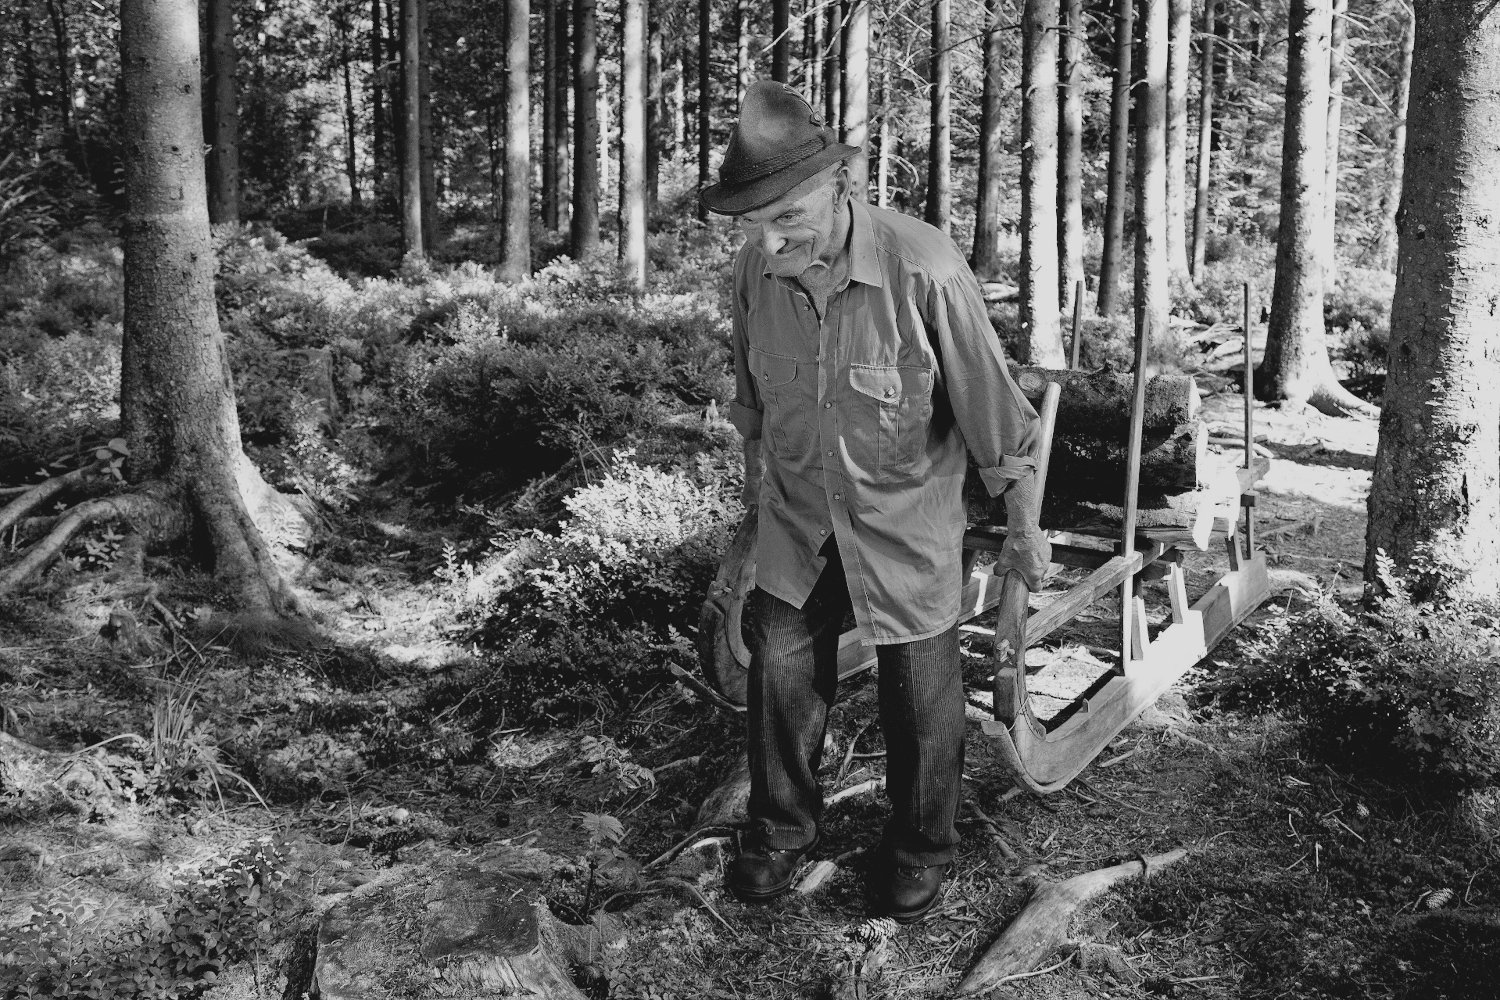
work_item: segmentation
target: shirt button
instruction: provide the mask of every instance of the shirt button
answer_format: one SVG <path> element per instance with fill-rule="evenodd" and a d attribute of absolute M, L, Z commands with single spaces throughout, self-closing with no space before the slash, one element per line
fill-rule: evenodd
<path fill-rule="evenodd" d="M 833 457 L 834 455 L 834 451 L 830 450 L 829 450 L 825 452 L 825 453 L 827 457 Z"/>
<path fill-rule="evenodd" d="M 819 529 L 819 536 L 826 536 L 827 532 L 827 529 Z"/>
<path fill-rule="evenodd" d="M 842 495 L 838 493 L 833 494 L 833 498 L 836 502 L 842 500 Z"/>
<path fill-rule="evenodd" d="M 888 386 L 884 391 L 884 395 L 888 398 L 894 396 L 894 389 Z"/>
<path fill-rule="evenodd" d="M 829 402 L 825 402 L 825 408 L 831 408 L 832 405 L 831 401 Z"/>

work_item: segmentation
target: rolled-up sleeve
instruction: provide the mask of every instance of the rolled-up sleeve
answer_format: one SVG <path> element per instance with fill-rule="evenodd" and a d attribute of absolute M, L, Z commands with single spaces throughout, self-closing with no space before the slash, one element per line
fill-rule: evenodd
<path fill-rule="evenodd" d="M 729 416 L 732 423 L 746 441 L 758 440 L 762 435 L 763 407 L 758 388 L 749 367 L 749 349 L 746 319 L 747 307 L 745 296 L 748 285 L 745 279 L 747 253 L 743 249 L 736 258 L 731 308 L 731 335 L 733 354 L 735 397 L 730 403 Z"/>
<path fill-rule="evenodd" d="M 998 337 L 994 334 L 977 280 L 964 264 L 944 281 L 934 281 L 929 289 L 926 318 L 934 347 L 940 355 L 943 380 L 954 417 L 990 496 L 999 496 L 1011 482 L 1030 475 L 1035 465 L 1030 453 L 1040 424 L 1035 410 L 1011 377 Z"/>

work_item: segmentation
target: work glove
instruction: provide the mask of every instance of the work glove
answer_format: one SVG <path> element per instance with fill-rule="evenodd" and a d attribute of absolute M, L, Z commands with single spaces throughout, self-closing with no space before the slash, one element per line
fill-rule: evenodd
<path fill-rule="evenodd" d="M 743 442 L 743 461 L 744 467 L 742 501 L 747 510 L 759 503 L 763 471 L 763 463 L 760 439 L 748 439 Z"/>
<path fill-rule="evenodd" d="M 1011 481 L 1003 495 L 1007 516 L 1007 535 L 997 559 L 995 575 L 1002 578 L 1010 571 L 1016 571 L 1025 582 L 1029 590 L 1036 591 L 1043 585 L 1051 560 L 1051 544 L 1039 526 L 1039 498 L 1036 492 L 1036 480 L 1033 474 Z"/>

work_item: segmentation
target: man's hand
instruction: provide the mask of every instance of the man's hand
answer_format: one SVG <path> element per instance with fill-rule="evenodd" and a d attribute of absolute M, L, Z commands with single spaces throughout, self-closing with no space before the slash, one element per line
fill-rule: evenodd
<path fill-rule="evenodd" d="M 747 510 L 759 503 L 762 479 L 763 465 L 760 439 L 743 441 L 743 460 L 744 468 L 742 500 Z"/>
<path fill-rule="evenodd" d="M 1020 574 L 1030 590 L 1038 590 L 1042 585 L 1050 565 L 1051 547 L 1045 533 L 1039 528 L 1039 501 L 1036 495 L 1034 476 L 1028 475 L 1012 482 L 1004 493 L 1007 516 L 1007 536 L 998 557 L 995 572 L 1000 577 L 1013 570 Z"/>

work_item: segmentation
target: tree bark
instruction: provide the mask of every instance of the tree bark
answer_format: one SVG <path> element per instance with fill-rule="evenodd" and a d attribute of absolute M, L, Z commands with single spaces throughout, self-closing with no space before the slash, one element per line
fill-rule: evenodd
<path fill-rule="evenodd" d="M 1109 147 L 1107 200 L 1096 311 L 1102 316 L 1112 315 L 1116 309 L 1123 259 L 1128 177 L 1130 173 L 1130 140 L 1132 61 L 1134 29 L 1134 0 L 1115 0 L 1114 58 Z"/>
<path fill-rule="evenodd" d="M 571 51 L 569 32 L 571 3 L 567 0 L 549 0 L 549 4 L 555 8 L 556 24 L 553 49 L 549 57 L 556 69 L 552 82 L 553 94 L 551 103 L 555 144 L 553 155 L 556 161 L 557 189 L 555 200 L 555 214 L 548 228 L 560 230 L 567 226 L 570 215 L 571 185 L 572 181 L 569 130 L 571 119 L 569 111 L 571 87 L 570 65 Z"/>
<path fill-rule="evenodd" d="M 1325 195 L 1325 220 L 1321 230 L 1321 251 L 1323 258 L 1325 286 L 1332 286 L 1337 280 L 1337 239 L 1336 235 L 1338 183 L 1344 83 L 1348 74 L 1347 60 L 1348 36 L 1348 0 L 1334 0 L 1330 47 L 1330 78 L 1326 128 Z"/>
<path fill-rule="evenodd" d="M 1057 224 L 1057 50 L 1058 0 L 1025 0 L 1022 17 L 1023 77 L 1022 92 L 1021 213 L 1022 239 L 1020 287 L 1020 317 L 1025 332 L 1029 364 L 1066 367 L 1059 317 L 1059 284 Z"/>
<path fill-rule="evenodd" d="M 400 0 L 400 24 L 402 92 L 401 135 L 402 215 L 402 244 L 404 254 L 419 257 L 424 256 L 421 179 L 420 23 L 419 6 L 424 0 Z"/>
<path fill-rule="evenodd" d="M 1282 158 L 1280 224 L 1278 232 L 1275 279 L 1265 353 L 1256 385 L 1263 397 L 1294 408 L 1308 403 L 1327 413 L 1341 415 L 1372 410 L 1338 384 L 1328 356 L 1323 312 L 1325 291 L 1320 236 L 1326 221 L 1324 199 L 1329 38 L 1333 0 L 1292 0 Z"/>
<path fill-rule="evenodd" d="M 772 7 L 773 32 L 772 55 L 772 77 L 776 82 L 789 83 L 791 78 L 790 0 L 773 0 Z"/>
<path fill-rule="evenodd" d="M 503 217 L 498 275 L 501 279 L 512 282 L 524 281 L 531 274 L 530 204 L 531 182 L 530 133 L 530 0 L 506 0 L 505 147 L 505 164 L 502 201 Z"/>
<path fill-rule="evenodd" d="M 618 252 L 628 281 L 635 290 L 643 292 L 646 286 L 646 107 L 645 37 L 646 0 L 622 0 L 621 195 L 619 209 L 619 239 Z"/>
<path fill-rule="evenodd" d="M 1176 352 L 1169 321 L 1171 301 L 1167 238 L 1166 173 L 1168 42 L 1168 0 L 1142 0 L 1142 73 L 1135 155 L 1136 218 L 1135 237 L 1135 322 L 1138 330 L 1144 330 L 1152 350 L 1170 357 Z"/>
<path fill-rule="evenodd" d="M 1369 507 L 1365 576 L 1374 580 L 1376 554 L 1384 550 L 1399 570 L 1411 573 L 1418 597 L 1492 600 L 1500 588 L 1500 392 L 1500 319 L 1495 308 L 1500 297 L 1500 145 L 1500 17 L 1491 0 L 1430 0 L 1417 5 L 1406 179 L 1400 210 L 1399 264 L 1391 318 L 1389 365 Z"/>
<path fill-rule="evenodd" d="M 246 473 L 234 400 L 214 298 L 214 265 L 202 152 L 201 102 L 196 3 L 192 0 L 121 0 L 122 129 L 127 207 L 124 231 L 124 335 L 121 376 L 121 425 L 130 450 L 127 468 L 131 483 L 159 483 L 159 496 L 191 512 L 207 544 L 217 580 L 247 609 L 285 612 L 296 604 L 272 561 L 270 550 L 250 517 L 238 477 Z"/>
<path fill-rule="evenodd" d="M 1206 263 L 1206 245 L 1210 212 L 1209 196 L 1213 163 L 1214 108 L 1215 84 L 1216 0 L 1206 0 L 1205 4 L 1200 61 L 1199 131 L 1195 184 L 1196 192 L 1190 264 L 1195 281 L 1201 279 Z"/>
<path fill-rule="evenodd" d="M 848 162 L 853 196 L 862 201 L 868 199 L 869 165 L 867 148 L 869 136 L 870 47 L 871 33 L 869 0 L 852 0 L 848 7 L 847 22 L 842 45 L 843 60 L 841 110 L 844 142 L 859 148 L 860 152 L 850 155 Z"/>
<path fill-rule="evenodd" d="M 951 180 L 951 54 L 949 50 L 950 0 L 932 0 L 931 11 L 930 98 L 930 120 L 928 162 L 928 181 L 924 220 L 945 232 L 949 232 L 952 207 Z"/>
<path fill-rule="evenodd" d="M 1167 264 L 1173 277 L 1186 278 L 1189 270 L 1186 243 L 1186 172 L 1188 137 L 1188 97 L 1192 40 L 1192 0 L 1169 0 L 1169 20 L 1166 155 L 1167 225 Z"/>
<path fill-rule="evenodd" d="M 1002 34 L 1000 0 L 985 0 L 985 29 L 982 37 L 983 57 L 983 72 L 974 240 L 971 263 L 975 275 L 982 281 L 994 281 L 1000 278 L 1000 230 L 1001 169 L 1004 153 L 1004 137 L 1002 129 Z"/>
<path fill-rule="evenodd" d="M 1083 0 L 1065 0 L 1065 24 L 1061 39 L 1059 136 L 1058 141 L 1059 175 L 1058 231 L 1059 235 L 1060 301 L 1064 315 L 1072 312 L 1075 292 L 1084 278 L 1084 237 L 1082 203 L 1082 177 L 1084 106 L 1082 90 L 1082 65 L 1085 49 Z"/>
<path fill-rule="evenodd" d="M 711 0 L 698 0 L 698 95 L 697 118 L 698 187 L 701 191 L 711 183 L 710 157 L 711 141 L 711 66 L 712 43 L 711 22 Z M 708 209 L 699 199 L 698 216 L 700 220 L 707 220 Z"/>
<path fill-rule="evenodd" d="M 1382 266 L 1394 268 L 1397 245 L 1397 213 L 1401 198 L 1404 178 L 1404 158 L 1406 147 L 1408 111 L 1410 97 L 1415 31 L 1415 15 L 1403 6 L 1402 54 L 1398 70 L 1391 136 L 1389 171 L 1382 206 L 1382 224 L 1377 238 L 1376 259 Z"/>
<path fill-rule="evenodd" d="M 559 203 L 560 191 L 557 153 L 558 143 L 556 129 L 556 77 L 559 68 L 556 59 L 556 36 L 559 29 L 558 22 L 559 5 L 553 0 L 543 0 L 543 52 L 541 178 L 541 221 L 545 229 L 556 230 L 560 219 Z"/>
<path fill-rule="evenodd" d="M 207 24 L 205 33 L 208 37 L 206 74 L 209 92 L 204 105 L 208 126 L 206 139 L 210 147 L 207 158 L 208 206 L 210 220 L 214 225 L 239 221 L 239 185 L 237 71 L 234 18 L 230 0 L 208 0 L 205 6 Z"/>
<path fill-rule="evenodd" d="M 809 103 L 815 109 L 822 105 L 823 97 L 822 88 L 823 80 L 825 35 L 824 30 L 825 20 L 822 16 L 818 0 L 809 0 L 804 17 L 805 54 L 803 64 L 806 92 Z"/>
<path fill-rule="evenodd" d="M 572 256 L 579 261 L 596 251 L 599 244 L 599 194 L 600 190 L 598 96 L 599 91 L 595 0 L 573 0 L 574 139 L 573 150 L 574 170 L 570 240 Z"/>

